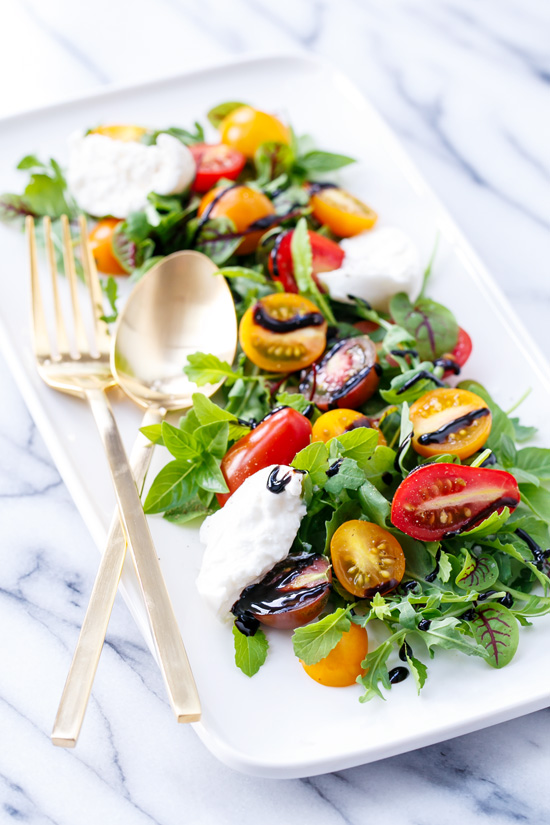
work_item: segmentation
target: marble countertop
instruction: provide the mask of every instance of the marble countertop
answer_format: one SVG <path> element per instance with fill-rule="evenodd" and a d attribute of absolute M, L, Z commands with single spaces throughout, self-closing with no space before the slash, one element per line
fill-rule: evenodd
<path fill-rule="evenodd" d="M 190 729 L 174 724 L 157 668 L 121 599 L 116 605 L 79 744 L 75 751 L 55 750 L 49 740 L 52 722 L 97 565 L 97 551 L 4 365 L 0 361 L 0 438 L 3 458 L 0 469 L 0 515 L 3 535 L 0 583 L 0 731 L 0 821 L 52 825 L 231 823 L 273 825 L 286 821 L 357 825 L 386 819 L 403 825 L 549 822 L 547 766 L 550 755 L 550 710 L 378 763 L 310 779 L 279 781 L 240 776 L 215 760 Z M 155 0 L 98 0 L 93 4 L 61 0 L 4 0 L 0 8 L 0 29 L 4 35 L 0 58 L 0 116 L 91 91 L 110 83 L 141 81 L 249 53 L 310 51 L 331 60 L 355 80 L 394 129 L 424 175 L 491 270 L 545 354 L 550 356 L 547 332 L 550 309 L 550 148 L 548 114 L 550 99 L 550 8 L 544 0 L 289 0 Z"/>

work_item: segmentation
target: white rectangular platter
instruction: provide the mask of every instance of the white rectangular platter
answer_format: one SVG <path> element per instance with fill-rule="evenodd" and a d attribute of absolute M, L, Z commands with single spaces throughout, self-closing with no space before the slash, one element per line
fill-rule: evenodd
<path fill-rule="evenodd" d="M 287 57 L 244 61 L 149 84 L 111 91 L 1 121 L 0 190 L 19 191 L 23 182 L 14 167 L 22 155 L 33 152 L 65 162 L 69 133 L 102 123 L 138 123 L 156 128 L 205 121 L 205 111 L 223 100 L 242 100 L 289 118 L 298 134 L 311 133 L 320 148 L 350 154 L 361 162 L 342 171 L 341 182 L 380 213 L 380 225 L 398 225 L 411 235 L 427 262 L 438 231 L 440 241 L 430 294 L 450 306 L 474 340 L 474 351 L 464 375 L 483 382 L 506 409 L 527 386 L 534 390 L 520 410 L 525 422 L 540 427 L 540 443 L 550 445 L 550 372 L 542 356 L 489 275 L 397 143 L 395 137 L 353 84 L 331 67 L 309 58 Z M 311 775 L 365 763 L 449 738 L 547 706 L 550 702 L 550 658 L 546 655 L 550 616 L 521 631 L 520 650 L 510 666 L 496 672 L 479 660 L 444 651 L 431 663 L 429 679 L 419 698 L 411 678 L 393 689 L 386 702 L 359 703 L 360 688 L 326 689 L 307 678 L 293 652 L 288 632 L 271 631 L 268 661 L 252 680 L 234 667 L 231 628 L 218 623 L 202 605 L 193 585 L 202 557 L 196 529 L 178 527 L 152 517 L 151 524 L 159 556 L 199 688 L 204 714 L 195 730 L 212 753 L 232 767 L 251 774 L 279 778 Z M 102 548 L 114 503 L 107 468 L 87 405 L 48 389 L 36 375 L 31 346 L 26 246 L 21 235 L 0 226 L 3 296 L 0 308 L 0 342 L 29 407 L 96 542 Z M 111 395 L 127 447 L 131 447 L 142 413 L 117 392 Z M 123 594 L 150 647 L 148 624 L 130 567 L 123 576 Z M 167 459 L 158 449 L 153 472 Z"/>

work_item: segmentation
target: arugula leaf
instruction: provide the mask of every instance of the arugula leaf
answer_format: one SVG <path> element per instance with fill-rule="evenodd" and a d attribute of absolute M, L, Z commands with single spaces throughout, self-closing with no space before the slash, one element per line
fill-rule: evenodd
<path fill-rule="evenodd" d="M 219 104 L 208 111 L 207 117 L 212 126 L 217 129 L 220 127 L 221 123 L 229 114 L 237 109 L 249 105 L 245 103 L 234 101 L 230 101 Z"/>
<path fill-rule="evenodd" d="M 251 677 L 257 673 L 266 660 L 269 646 L 267 639 L 263 631 L 259 629 L 251 636 L 247 636 L 241 633 L 234 624 L 232 632 L 234 638 L 235 656 L 235 662 L 237 666 L 246 676 Z"/>
<path fill-rule="evenodd" d="M 421 359 L 431 361 L 454 349 L 458 339 L 458 325 L 454 316 L 451 311 L 442 305 L 430 299 L 424 298 L 419 299 L 413 307 L 406 293 L 402 292 L 392 298 L 390 304 L 390 312 L 396 323 L 414 335 L 417 350 Z"/>
<path fill-rule="evenodd" d="M 429 650 L 430 656 L 433 656 L 433 647 L 441 647 L 447 649 L 455 649 L 467 655 L 472 655 L 485 656 L 485 651 L 482 646 L 474 642 L 469 641 L 459 630 L 460 621 L 455 617 L 443 617 L 432 620 L 428 629 L 419 632 L 419 634 Z"/>
<path fill-rule="evenodd" d="M 342 637 L 343 633 L 349 631 L 351 623 L 346 608 L 337 608 L 335 612 L 326 616 L 317 622 L 297 628 L 294 632 L 292 639 L 295 654 L 307 665 L 315 664 L 327 656 L 338 643 Z"/>
<path fill-rule="evenodd" d="M 477 540 L 483 537 L 497 533 L 508 520 L 510 515 L 510 508 L 504 507 L 501 513 L 494 512 L 480 523 L 469 530 L 460 533 L 461 538 L 474 535 Z"/>
<path fill-rule="evenodd" d="M 214 508 L 209 506 L 202 502 L 198 496 L 196 496 L 177 508 L 168 511 L 164 513 L 164 518 L 169 521 L 176 524 L 182 525 L 199 518 L 203 518 L 215 512 Z"/>
<path fill-rule="evenodd" d="M 519 630 L 516 618 L 506 607 L 498 603 L 488 603 L 476 607 L 476 617 L 468 623 L 472 630 L 477 643 L 484 648 L 486 661 L 494 668 L 500 668 L 509 663 L 515 654 L 519 640 Z"/>
<path fill-rule="evenodd" d="M 118 285 L 115 279 L 111 275 L 106 279 L 100 279 L 101 288 L 110 305 L 111 311 L 111 315 L 102 315 L 101 320 L 108 324 L 114 323 L 118 317 L 118 310 L 116 304 L 118 297 Z"/>
<path fill-rule="evenodd" d="M 430 390 L 443 385 L 443 383 L 435 374 L 432 378 L 428 377 L 434 373 L 434 364 L 430 361 L 424 361 L 414 368 L 394 377 L 391 381 L 389 388 L 380 390 L 380 394 L 385 401 L 390 404 L 400 404 L 404 402 L 411 404 Z M 417 376 L 422 376 L 411 385 L 410 387 L 406 388 L 407 384 Z"/>
<path fill-rule="evenodd" d="M 375 486 L 368 481 L 364 481 L 358 492 L 359 502 L 363 513 L 369 521 L 373 522 L 385 528 L 390 515 L 391 506 L 387 499 L 379 492 Z"/>
<path fill-rule="evenodd" d="M 291 238 L 291 252 L 294 275 L 299 292 L 313 302 L 319 309 L 329 323 L 335 324 L 336 320 L 326 297 L 319 290 L 312 276 L 313 269 L 312 262 L 312 251 L 305 218 L 300 218 Z"/>
<path fill-rule="evenodd" d="M 344 458 L 338 468 L 338 471 L 325 482 L 324 489 L 332 495 L 337 496 L 346 490 L 357 490 L 365 481 L 365 474 L 360 470 L 356 461 L 349 458 Z"/>
<path fill-rule="evenodd" d="M 342 433 L 336 438 L 331 439 L 327 445 L 332 455 L 332 450 L 333 444 L 337 449 L 337 456 L 355 460 L 359 465 L 363 469 L 375 451 L 378 441 L 378 433 L 375 429 L 366 427 L 361 427 L 350 431 Z"/>
<path fill-rule="evenodd" d="M 299 452 L 295 457 L 291 464 L 295 469 L 307 471 L 313 484 L 317 486 L 323 486 L 327 479 L 326 471 L 328 467 L 329 454 L 327 446 L 322 442 L 313 442 Z"/>
<path fill-rule="evenodd" d="M 490 539 L 486 538 L 482 540 L 482 544 L 500 551 L 502 553 L 509 556 L 525 565 L 538 580 L 543 587 L 546 594 L 550 584 L 547 576 L 542 572 L 532 563 L 530 551 L 520 538 L 512 534 L 501 534 Z M 499 561 L 499 567 L 501 567 L 500 560 Z M 500 571 L 502 576 L 502 568 Z"/>
<path fill-rule="evenodd" d="M 410 646 L 406 645 L 405 648 L 405 656 L 417 688 L 417 694 L 420 694 L 420 691 L 426 682 L 428 669 L 424 664 L 410 653 Z"/>
<path fill-rule="evenodd" d="M 366 675 L 358 677 L 357 682 L 365 688 L 365 692 L 358 700 L 362 703 L 369 701 L 376 696 L 385 699 L 379 687 L 380 683 L 387 690 L 391 689 L 391 685 L 387 665 L 387 661 L 392 650 L 392 640 L 390 639 L 382 643 L 372 652 L 368 654 L 362 664 L 362 668 L 367 670 Z"/>
<path fill-rule="evenodd" d="M 294 393 L 282 392 L 277 394 L 275 401 L 277 406 L 286 406 L 294 409 L 303 414 L 311 407 L 311 402 L 300 393 Z"/>

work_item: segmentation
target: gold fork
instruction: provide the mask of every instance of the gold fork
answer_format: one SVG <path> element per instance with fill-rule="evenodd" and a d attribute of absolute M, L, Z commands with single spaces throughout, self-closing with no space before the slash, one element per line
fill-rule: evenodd
<path fill-rule="evenodd" d="M 74 254 L 68 217 L 64 214 L 61 218 L 64 268 L 69 285 L 74 331 L 74 346 L 71 350 L 60 298 L 50 219 L 44 218 L 46 254 L 50 271 L 54 310 L 55 350 L 51 347 L 42 299 L 37 258 L 34 220 L 30 216 L 26 220 L 30 257 L 34 349 L 39 373 L 45 382 L 53 388 L 85 399 L 89 404 L 97 424 L 109 464 L 123 528 L 131 548 L 162 672 L 168 691 L 171 706 L 179 722 L 197 721 L 201 714 L 198 694 L 138 492 L 106 392 L 116 383 L 110 368 L 110 339 L 106 323 L 102 319 L 103 310 L 100 284 L 89 244 L 85 217 L 80 215 L 79 221 L 82 264 L 92 308 L 93 328 L 89 343 L 79 301 Z M 54 744 L 69 747 L 75 746 L 74 723 L 69 710 L 66 730 L 61 719 L 57 718 Z"/>

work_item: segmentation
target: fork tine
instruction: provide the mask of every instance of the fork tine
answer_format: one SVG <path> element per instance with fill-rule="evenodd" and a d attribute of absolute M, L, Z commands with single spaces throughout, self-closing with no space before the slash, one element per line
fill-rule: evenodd
<path fill-rule="evenodd" d="M 81 354 L 88 352 L 88 343 L 79 304 L 74 256 L 70 231 L 69 220 L 67 215 L 61 215 L 61 221 L 63 240 L 63 257 L 65 272 L 69 282 L 72 308 L 77 350 Z"/>
<path fill-rule="evenodd" d="M 70 354 L 70 350 L 60 299 L 58 285 L 58 275 L 52 238 L 51 219 L 46 216 L 43 220 L 44 235 L 46 250 L 50 271 L 54 304 L 55 318 L 56 338 L 58 353 L 61 356 Z"/>
<path fill-rule="evenodd" d="M 96 266 L 90 247 L 88 238 L 87 223 L 84 215 L 80 215 L 79 219 L 81 246 L 82 262 L 86 281 L 90 294 L 97 347 L 100 353 L 107 353 L 110 349 L 110 341 L 107 324 L 100 318 L 104 313 L 102 293 Z"/>
<path fill-rule="evenodd" d="M 35 354 L 37 357 L 46 358 L 51 355 L 50 341 L 46 324 L 41 292 L 37 260 L 37 253 L 34 220 L 32 216 L 27 216 L 26 221 L 26 229 L 28 238 L 31 275 L 31 300 L 33 327 L 33 333 Z"/>

